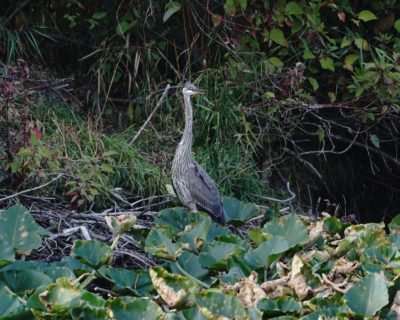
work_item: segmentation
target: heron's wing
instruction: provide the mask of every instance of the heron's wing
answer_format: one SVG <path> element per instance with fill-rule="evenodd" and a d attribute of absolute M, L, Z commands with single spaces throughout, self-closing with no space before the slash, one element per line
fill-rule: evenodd
<path fill-rule="evenodd" d="M 192 165 L 190 166 L 189 173 L 189 183 L 191 195 L 195 203 L 200 207 L 211 214 L 213 219 L 218 222 L 224 224 L 225 222 L 225 217 L 223 207 L 219 193 L 215 183 L 210 177 L 207 173 L 197 162 L 193 161 Z"/>

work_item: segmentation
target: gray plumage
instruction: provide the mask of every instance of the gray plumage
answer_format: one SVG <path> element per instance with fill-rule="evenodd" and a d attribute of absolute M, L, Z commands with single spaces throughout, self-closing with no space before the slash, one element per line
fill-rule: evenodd
<path fill-rule="evenodd" d="M 184 99 L 185 113 L 185 126 L 182 138 L 176 150 L 172 165 L 172 181 L 175 192 L 183 204 L 192 210 L 197 211 L 206 211 L 211 217 L 215 221 L 221 224 L 225 224 L 226 220 L 223 205 L 217 188 L 215 183 L 201 166 L 193 159 L 192 152 L 192 146 L 193 134 L 192 130 L 193 124 L 193 112 L 191 102 L 191 96 L 204 93 L 190 82 L 186 82 L 182 90 Z"/>

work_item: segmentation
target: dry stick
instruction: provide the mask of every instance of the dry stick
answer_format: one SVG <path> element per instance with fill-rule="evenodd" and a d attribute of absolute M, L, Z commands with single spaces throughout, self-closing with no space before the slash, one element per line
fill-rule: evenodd
<path fill-rule="evenodd" d="M 129 143 L 128 146 L 132 146 L 137 139 L 140 135 L 144 129 L 148 124 L 160 106 L 164 99 L 170 88 L 170 86 L 171 85 L 167 84 L 162 95 L 160 99 L 157 103 L 154 109 L 149 116 L 145 122 Z"/>
<path fill-rule="evenodd" d="M 60 174 L 51 180 L 44 184 L 33 188 L 24 190 L 14 194 L 1 198 L 0 201 L 1 202 L 11 199 L 23 194 L 43 188 L 54 182 L 59 179 L 65 174 L 61 173 Z"/>

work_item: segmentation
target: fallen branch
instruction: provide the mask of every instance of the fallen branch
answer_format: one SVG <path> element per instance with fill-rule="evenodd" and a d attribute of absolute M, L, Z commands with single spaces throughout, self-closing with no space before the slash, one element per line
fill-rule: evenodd
<path fill-rule="evenodd" d="M 170 86 L 171 85 L 167 84 L 162 95 L 160 99 L 157 103 L 154 109 L 149 116 L 145 122 L 132 139 L 128 144 L 128 146 L 132 146 L 145 128 L 148 124 L 162 103 L 164 99 L 170 88 Z"/>
<path fill-rule="evenodd" d="M 65 174 L 61 173 L 60 174 L 51 180 L 44 184 L 33 188 L 24 190 L 8 196 L 1 198 L 0 201 L 1 202 L 8 200 L 27 193 L 38 190 L 45 187 L 54 182 L 60 179 L 60 178 Z"/>

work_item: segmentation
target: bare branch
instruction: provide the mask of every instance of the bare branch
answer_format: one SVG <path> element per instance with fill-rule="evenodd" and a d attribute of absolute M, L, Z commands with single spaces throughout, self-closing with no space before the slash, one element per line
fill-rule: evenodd
<path fill-rule="evenodd" d="M 1 202 L 11 199 L 23 194 L 38 190 L 45 187 L 54 182 L 60 179 L 64 174 L 62 173 L 56 176 L 56 177 L 44 184 L 36 187 L 24 190 L 8 196 L 1 198 L 0 201 Z"/>
<path fill-rule="evenodd" d="M 170 86 L 171 85 L 167 84 L 162 95 L 160 99 L 157 103 L 154 109 L 149 116 L 145 122 L 135 135 L 128 145 L 131 146 L 132 146 L 145 128 L 148 124 L 162 103 L 164 99 L 170 88 Z"/>

